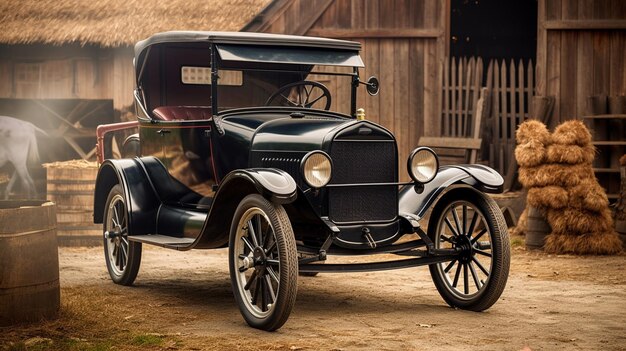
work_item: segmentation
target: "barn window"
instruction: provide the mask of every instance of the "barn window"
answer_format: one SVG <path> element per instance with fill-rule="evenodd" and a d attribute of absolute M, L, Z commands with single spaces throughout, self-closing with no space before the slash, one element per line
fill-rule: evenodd
<path fill-rule="evenodd" d="M 211 85 L 211 71 L 210 67 L 186 66 L 182 66 L 181 71 L 181 80 L 183 84 L 202 85 Z M 237 86 L 241 86 L 243 82 L 242 71 L 226 70 L 218 70 L 219 81 L 219 85 Z"/>
<path fill-rule="evenodd" d="M 40 96 L 40 85 L 42 78 L 42 68 L 40 63 L 16 63 L 14 66 L 14 92 L 16 97 L 23 98 L 21 97 L 36 98 Z"/>
<path fill-rule="evenodd" d="M 37 63 L 19 63 L 15 65 L 15 75 L 17 83 L 34 83 L 38 84 L 40 80 L 41 70 L 41 65 Z"/>

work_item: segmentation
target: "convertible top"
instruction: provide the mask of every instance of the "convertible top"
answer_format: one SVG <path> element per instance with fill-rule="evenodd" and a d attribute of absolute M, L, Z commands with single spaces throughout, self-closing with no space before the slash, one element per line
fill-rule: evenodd
<path fill-rule="evenodd" d="M 320 48 L 357 51 L 361 50 L 361 44 L 357 42 L 324 38 L 288 35 L 245 32 L 224 32 L 202 31 L 170 31 L 156 34 L 144 40 L 140 41 L 134 47 L 136 63 L 149 47 L 156 44 L 175 43 L 201 43 L 203 42 L 221 44 L 258 45 L 281 46 L 293 46 L 315 48 Z"/>
<path fill-rule="evenodd" d="M 142 69 L 152 47 L 171 44 L 177 46 L 190 45 L 196 47 L 201 46 L 206 42 L 208 48 L 212 44 L 217 44 L 220 56 L 224 59 L 237 61 L 260 62 L 336 65 L 364 67 L 363 63 L 358 54 L 362 45 L 358 42 L 315 37 L 245 32 L 180 31 L 169 31 L 155 34 L 147 39 L 138 42 L 134 48 L 137 81 L 140 77 Z"/>

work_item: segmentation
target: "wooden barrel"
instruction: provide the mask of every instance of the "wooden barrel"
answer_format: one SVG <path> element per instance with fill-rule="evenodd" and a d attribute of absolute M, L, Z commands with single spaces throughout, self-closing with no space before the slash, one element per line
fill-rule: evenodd
<path fill-rule="evenodd" d="M 530 250 L 539 250 L 543 249 L 545 238 L 551 231 L 551 229 L 545 218 L 545 214 L 540 210 L 534 207 L 528 206 L 528 212 L 527 227 L 525 239 L 526 248 Z"/>
<path fill-rule="evenodd" d="M 102 226 L 93 223 L 93 205 L 95 181 L 98 169 L 95 162 L 77 161 L 69 161 L 65 162 L 57 162 L 45 165 L 47 172 L 47 189 L 48 199 L 56 203 L 57 207 L 57 233 L 60 246 L 96 246 L 101 244 L 102 238 Z"/>
<path fill-rule="evenodd" d="M 36 321 L 42 318 L 54 318 L 58 313 L 60 302 L 58 247 L 57 245 L 55 204 L 48 202 L 36 202 L 0 201 L 0 327 L 20 322 Z"/>

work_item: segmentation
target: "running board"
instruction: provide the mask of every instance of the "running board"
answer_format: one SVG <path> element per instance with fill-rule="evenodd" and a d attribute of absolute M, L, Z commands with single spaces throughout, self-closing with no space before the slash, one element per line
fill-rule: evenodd
<path fill-rule="evenodd" d="M 182 237 L 184 238 L 173 237 L 165 235 L 153 234 L 149 234 L 145 235 L 128 236 L 129 241 L 139 242 L 171 249 L 183 250 L 188 248 L 195 240 L 194 238 Z"/>
<path fill-rule="evenodd" d="M 299 273 L 315 273 L 319 272 L 326 273 L 366 272 L 387 270 L 404 268 L 408 268 L 447 262 L 458 259 L 458 256 L 450 255 L 443 255 L 439 256 L 433 256 L 400 260 L 377 262 L 358 263 L 346 264 L 332 264 L 328 263 L 324 264 L 307 264 L 299 265 Z"/>

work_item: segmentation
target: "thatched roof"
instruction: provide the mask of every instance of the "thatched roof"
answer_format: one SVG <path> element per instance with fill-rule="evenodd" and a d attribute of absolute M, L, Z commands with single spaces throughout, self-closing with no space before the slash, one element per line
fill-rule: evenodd
<path fill-rule="evenodd" d="M 67 43 L 92 44 L 110 47 L 132 45 L 136 42 L 158 32 L 173 30 L 205 30 L 238 31 L 260 12 L 272 0 L 1 0 L 0 5 L 0 44 L 22 44 L 41 43 L 58 45 Z"/>

